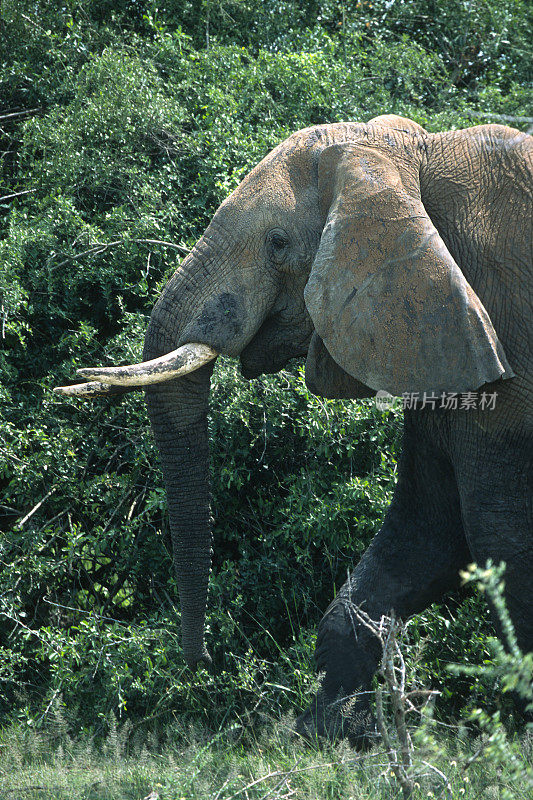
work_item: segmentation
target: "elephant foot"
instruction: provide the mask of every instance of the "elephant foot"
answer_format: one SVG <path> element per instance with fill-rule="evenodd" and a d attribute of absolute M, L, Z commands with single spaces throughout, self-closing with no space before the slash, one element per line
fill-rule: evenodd
<path fill-rule="evenodd" d="M 184 654 L 184 660 L 191 671 L 194 672 L 201 666 L 205 667 L 208 671 L 212 671 L 212 667 L 213 663 L 210 655 L 204 645 L 203 652 L 199 655 L 192 655 Z"/>
<path fill-rule="evenodd" d="M 347 697 L 340 695 L 338 699 L 332 701 L 327 699 L 322 691 L 318 691 L 309 707 L 297 718 L 295 725 L 296 734 L 311 743 L 320 745 L 325 742 L 333 743 L 346 739 L 352 747 L 359 750 L 371 747 L 376 742 L 377 734 L 375 722 L 366 699 L 357 699 L 356 695 L 352 694 Z"/>

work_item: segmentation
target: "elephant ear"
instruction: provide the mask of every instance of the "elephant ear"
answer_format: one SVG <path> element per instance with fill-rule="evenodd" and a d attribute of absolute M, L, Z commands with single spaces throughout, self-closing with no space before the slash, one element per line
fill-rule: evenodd
<path fill-rule="evenodd" d="M 358 399 L 371 397 L 375 395 L 375 391 L 361 383 L 339 366 L 333 359 L 315 330 L 312 335 L 308 350 L 305 371 L 305 381 L 308 389 L 314 394 L 330 399 Z"/>
<path fill-rule="evenodd" d="M 319 165 L 319 194 L 325 225 L 318 250 L 305 291 L 305 301 L 316 331 L 335 362 L 365 386 L 397 395 L 407 392 L 463 392 L 513 374 L 487 312 L 457 265 L 427 214 L 420 198 L 417 170 L 399 162 L 403 175 L 389 157 L 369 146 L 347 143 L 328 147 L 321 155 Z"/>

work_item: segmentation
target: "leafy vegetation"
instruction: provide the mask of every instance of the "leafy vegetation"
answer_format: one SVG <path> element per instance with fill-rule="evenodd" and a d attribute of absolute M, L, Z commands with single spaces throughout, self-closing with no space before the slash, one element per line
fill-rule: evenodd
<path fill-rule="evenodd" d="M 16 796 L 55 800 L 73 797 L 116 800 L 144 796 L 170 800 L 190 798 L 233 800 L 237 797 L 278 800 L 293 796 L 304 798 L 398 798 L 397 772 L 404 773 L 399 781 L 404 798 L 456 797 L 525 800 L 531 796 L 533 773 L 531 739 L 508 739 L 497 711 L 490 716 L 482 709 L 474 709 L 469 717 L 480 725 L 480 735 L 473 741 L 463 723 L 451 737 L 449 727 L 434 718 L 430 701 L 433 693 L 422 690 L 421 718 L 409 723 L 418 682 L 416 678 L 403 689 L 397 679 L 405 665 L 397 634 L 404 627 L 388 621 L 386 643 L 380 626 L 375 626 L 383 647 L 383 668 L 379 672 L 388 687 L 387 694 L 400 714 L 383 711 L 383 685 L 375 693 L 381 709 L 380 723 L 388 747 L 378 744 L 366 753 L 355 753 L 344 743 L 315 750 L 291 737 L 292 718 L 262 713 L 261 725 L 252 725 L 250 717 L 220 727 L 216 732 L 175 719 L 160 738 L 157 724 L 146 733 L 128 718 L 120 725 L 113 714 L 108 715 L 108 735 L 98 740 L 86 730 L 73 739 L 63 705 L 54 702 L 46 728 L 39 730 L 27 725 L 14 725 L 0 733 L 0 798 Z M 505 652 L 498 640 L 490 640 L 495 653 L 495 662 L 484 666 L 458 665 L 455 670 L 491 679 L 497 675 L 505 689 L 513 689 L 533 707 L 533 657 L 520 652 L 503 598 L 502 569 L 488 564 L 486 569 L 471 568 L 464 576 L 467 581 L 476 581 L 496 607 L 510 652 Z M 402 747 L 409 749 L 408 768 L 398 766 L 398 753 Z M 402 662 L 399 674 L 392 666 L 391 658 Z M 390 652 L 391 634 L 395 656 Z"/>
<path fill-rule="evenodd" d="M 170 720 L 182 733 L 190 721 L 212 732 L 300 710 L 314 682 L 311 659 L 316 622 L 350 567 L 369 542 L 391 497 L 400 438 L 399 417 L 370 404 L 320 400 L 308 394 L 299 367 L 246 384 L 229 361 L 217 364 L 211 403 L 214 551 L 207 634 L 216 670 L 193 675 L 184 670 L 179 641 L 179 616 L 161 479 L 141 395 L 76 403 L 52 396 L 51 387 L 68 382 L 79 365 L 137 360 L 150 308 L 181 256 L 200 235 L 219 203 L 262 156 L 289 133 L 307 125 L 393 113 L 405 114 L 431 130 L 511 119 L 524 130 L 531 112 L 529 40 L 532 7 L 524 0 L 427 0 L 345 3 L 340 0 L 125 0 L 3 0 L 0 13 L 0 301 L 0 522 L 4 531 L 0 540 L 0 710 L 5 720 L 33 729 L 62 718 L 68 735 L 85 728 L 105 741 L 115 724 L 161 738 Z M 488 687 L 478 671 L 449 675 L 448 662 L 478 665 L 491 659 L 487 635 L 491 629 L 483 599 L 466 591 L 443 607 L 430 609 L 409 625 L 411 663 L 422 681 L 441 690 L 436 713 L 453 720 L 464 707 L 483 703 L 490 713 L 507 711 L 495 677 Z"/>

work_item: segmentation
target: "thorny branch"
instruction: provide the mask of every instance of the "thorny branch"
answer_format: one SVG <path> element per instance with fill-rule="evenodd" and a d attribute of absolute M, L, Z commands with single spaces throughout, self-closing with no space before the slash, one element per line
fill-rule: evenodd
<path fill-rule="evenodd" d="M 382 651 L 382 657 L 378 672 L 381 682 L 375 693 L 377 726 L 383 741 L 390 768 L 402 790 L 403 797 L 407 800 L 412 797 L 415 787 L 416 773 L 413 766 L 413 744 L 407 725 L 406 714 L 416 709 L 412 702 L 412 698 L 418 695 L 429 698 L 439 693 L 431 691 L 406 691 L 406 666 L 398 638 L 404 628 L 392 610 L 390 617 L 382 616 L 378 623 L 351 601 L 348 606 L 355 632 L 357 624 L 366 628 L 379 640 Z M 388 697 L 392 714 L 392 730 L 389 730 L 385 710 L 385 696 Z M 446 776 L 438 770 L 431 768 L 444 784 L 444 791 L 450 792 L 450 785 Z"/>

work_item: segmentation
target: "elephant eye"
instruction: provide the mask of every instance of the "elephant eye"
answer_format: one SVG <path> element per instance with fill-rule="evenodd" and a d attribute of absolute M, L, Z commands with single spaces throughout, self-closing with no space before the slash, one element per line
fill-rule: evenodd
<path fill-rule="evenodd" d="M 288 247 L 289 241 L 287 234 L 281 229 L 272 229 L 267 235 L 267 243 L 270 256 L 277 263 L 281 263 L 286 253 Z"/>
<path fill-rule="evenodd" d="M 284 238 L 278 234 L 274 234 L 271 238 L 271 242 L 273 247 L 278 250 L 283 248 L 285 247 L 287 243 L 285 239 Z"/>

